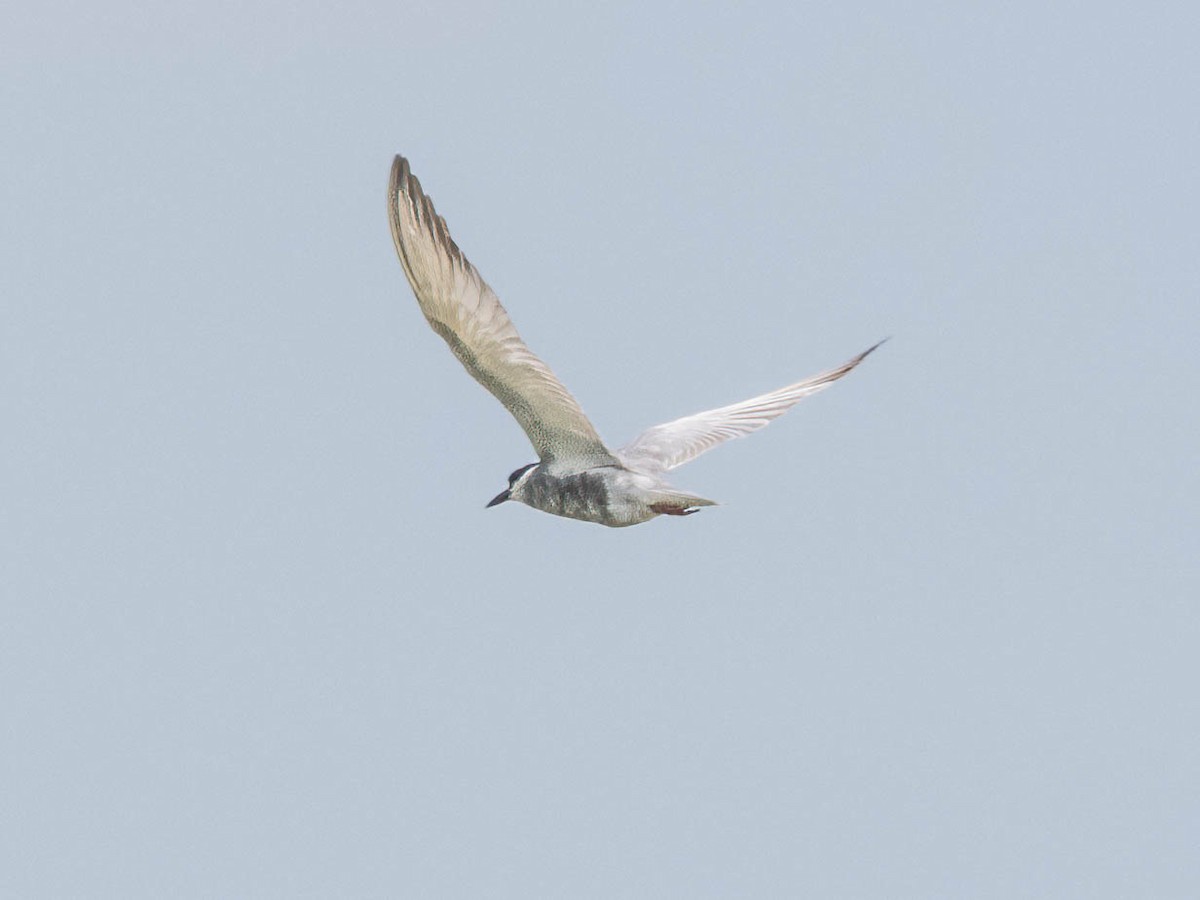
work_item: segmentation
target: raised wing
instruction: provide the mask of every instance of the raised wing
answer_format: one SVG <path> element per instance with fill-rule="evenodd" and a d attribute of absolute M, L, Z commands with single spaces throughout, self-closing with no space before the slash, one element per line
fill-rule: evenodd
<path fill-rule="evenodd" d="M 472 376 L 490 391 L 519 422 L 543 463 L 556 460 L 583 467 L 616 463 L 578 404 L 546 364 L 527 348 L 497 297 L 453 241 L 444 222 L 412 173 L 407 160 L 397 155 L 393 163 L 388 192 L 388 215 L 398 256 L 425 317 Z"/>
<path fill-rule="evenodd" d="M 699 413 L 649 428 L 616 453 L 620 460 L 634 468 L 653 470 L 667 470 L 677 467 L 729 439 L 743 436 L 764 427 L 803 399 L 822 390 L 848 373 L 883 342 L 882 341 L 840 366 L 784 388 L 735 404 Z"/>

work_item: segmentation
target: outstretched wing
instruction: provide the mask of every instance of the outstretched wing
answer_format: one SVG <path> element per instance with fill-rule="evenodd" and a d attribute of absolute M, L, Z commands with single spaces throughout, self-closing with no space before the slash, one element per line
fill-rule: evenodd
<path fill-rule="evenodd" d="M 558 460 L 585 466 L 616 463 L 579 405 L 546 364 L 525 345 L 497 297 L 451 239 L 448 229 L 403 157 L 394 158 L 388 192 L 388 217 L 398 256 L 424 315 L 471 375 L 490 391 L 519 422 L 543 462 Z"/>
<path fill-rule="evenodd" d="M 649 428 L 616 453 L 620 460 L 633 468 L 664 470 L 675 468 L 727 440 L 746 435 L 765 426 L 803 399 L 822 390 L 848 373 L 883 342 L 881 341 L 842 365 L 800 382 L 739 403 L 699 413 Z"/>

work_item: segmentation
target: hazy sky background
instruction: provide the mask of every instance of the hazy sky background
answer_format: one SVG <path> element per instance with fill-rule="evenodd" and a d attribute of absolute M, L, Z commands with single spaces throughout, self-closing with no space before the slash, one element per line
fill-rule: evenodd
<path fill-rule="evenodd" d="M 0 41 L 0 304 L 0 580 L 0 897 L 393 898 L 1193 898 L 1200 895 L 1199 335 L 1200 17 L 1193 3 L 438 3 L 41 3 L 10 6 Z M 696 516 L 615 531 L 487 502 L 533 454 L 518 427 L 464 372 L 421 317 L 390 244 L 383 192 L 395 152 L 403 153 L 517 324 L 615 444 L 656 422 L 760 393 L 841 362 L 886 335 L 894 338 L 852 375 L 753 438 L 728 444 L 677 473 L 677 484 L 725 503 Z"/>

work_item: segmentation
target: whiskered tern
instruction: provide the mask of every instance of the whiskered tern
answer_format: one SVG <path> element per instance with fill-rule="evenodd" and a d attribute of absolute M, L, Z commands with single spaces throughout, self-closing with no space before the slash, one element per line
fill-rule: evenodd
<path fill-rule="evenodd" d="M 511 499 L 552 514 L 615 527 L 636 525 L 661 515 L 685 516 L 715 502 L 669 485 L 664 474 L 725 441 L 762 428 L 804 398 L 817 393 L 855 368 L 879 343 L 833 369 L 760 396 L 651 427 L 620 449 L 609 450 L 574 398 L 544 362 L 525 345 L 498 298 L 459 249 L 404 157 L 396 156 L 392 167 L 387 199 L 391 231 L 399 258 L 424 316 L 471 375 L 492 393 L 518 421 L 537 453 L 538 461 L 519 468 L 508 477 L 508 487 L 487 504 L 489 508 Z"/>

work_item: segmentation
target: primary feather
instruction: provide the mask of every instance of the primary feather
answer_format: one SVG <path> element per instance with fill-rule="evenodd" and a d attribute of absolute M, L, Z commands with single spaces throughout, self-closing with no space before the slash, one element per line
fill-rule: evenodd
<path fill-rule="evenodd" d="M 525 345 L 500 301 L 453 241 L 443 219 L 438 215 L 403 156 L 394 157 L 388 192 L 389 220 L 396 249 L 409 282 L 430 325 L 441 336 L 470 374 L 494 395 L 518 421 L 543 463 L 565 458 L 580 466 L 610 465 L 616 463 L 577 402 L 548 366 Z"/>
<path fill-rule="evenodd" d="M 880 345 L 881 341 L 838 367 L 775 391 L 734 404 L 698 413 L 649 428 L 616 453 L 625 464 L 642 469 L 665 470 L 673 469 L 727 440 L 746 435 L 764 427 L 803 399 L 822 390 L 848 373 Z"/>

